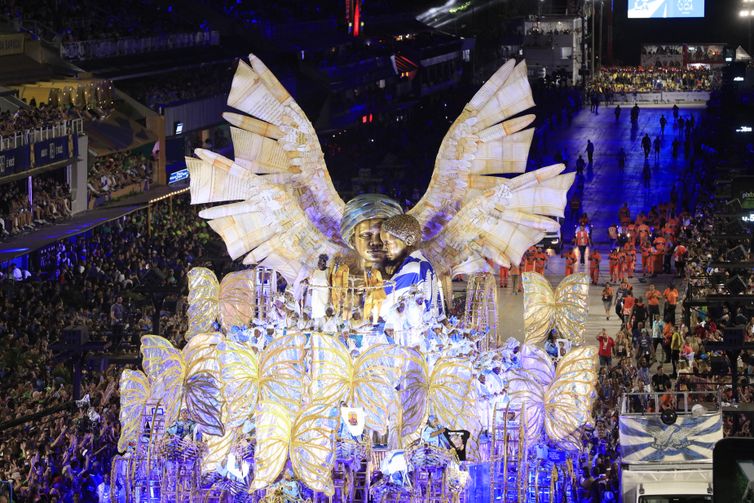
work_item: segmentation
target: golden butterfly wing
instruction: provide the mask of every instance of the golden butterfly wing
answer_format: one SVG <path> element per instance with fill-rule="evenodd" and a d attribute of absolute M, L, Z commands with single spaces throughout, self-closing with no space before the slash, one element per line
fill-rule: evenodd
<path fill-rule="evenodd" d="M 219 332 L 206 333 L 198 334 L 193 337 L 187 343 L 181 351 L 181 356 L 185 366 L 185 371 L 187 376 L 200 371 L 219 372 L 219 366 L 217 352 L 217 346 L 224 341 L 224 335 Z"/>
<path fill-rule="evenodd" d="M 122 372 L 119 385 L 120 401 L 120 409 L 119 416 L 121 427 L 121 432 L 118 444 L 118 451 L 125 451 L 129 443 L 138 441 L 140 434 L 142 414 L 150 393 L 149 381 L 146 375 L 141 371 L 129 370 L 127 369 Z"/>
<path fill-rule="evenodd" d="M 321 492 L 328 496 L 332 496 L 334 492 L 332 477 L 332 471 L 335 458 L 334 453 L 335 434 L 338 427 L 339 415 L 337 407 L 327 404 L 313 404 L 301 411 L 292 427 L 291 433 L 290 456 L 292 466 L 297 479 L 316 492 Z"/>
<path fill-rule="evenodd" d="M 240 426 L 256 409 L 259 391 L 259 368 L 258 355 L 251 347 L 230 341 L 225 341 L 218 346 L 218 355 L 221 379 L 228 417 L 226 424 L 230 427 Z"/>
<path fill-rule="evenodd" d="M 183 388 L 183 402 L 188 412 L 190 419 L 196 422 L 198 430 L 210 435 L 222 435 L 224 430 L 221 413 L 223 403 L 217 347 L 224 339 L 222 333 L 214 333 L 198 334 L 191 338 L 181 352 L 185 369 Z"/>
<path fill-rule="evenodd" d="M 532 272 L 526 272 L 521 274 L 524 293 L 524 320 L 525 340 L 526 344 L 538 344 L 544 342 L 553 323 L 555 297 L 549 281 L 542 275 Z"/>
<path fill-rule="evenodd" d="M 532 378 L 530 373 L 522 368 L 511 370 L 508 385 L 508 391 L 510 399 L 510 409 L 514 412 L 517 421 L 524 420 L 525 426 L 524 430 L 528 441 L 538 441 L 542 434 L 545 416 L 544 407 L 544 395 L 545 389 L 544 385 Z"/>
<path fill-rule="evenodd" d="M 566 338 L 577 344 L 583 343 L 583 335 L 588 314 L 589 285 L 590 281 L 587 273 L 577 273 L 565 277 L 558 286 L 555 292 L 555 325 L 561 337 Z"/>
<path fill-rule="evenodd" d="M 207 453 L 202 459 L 201 469 L 203 474 L 216 471 L 220 468 L 227 458 L 230 451 L 239 435 L 240 427 L 232 428 L 228 427 L 222 436 L 209 436 L 205 439 L 207 446 Z"/>
<path fill-rule="evenodd" d="M 256 292 L 256 271 L 248 269 L 229 273 L 223 278 L 220 284 L 219 307 L 219 320 L 223 329 L 227 333 L 234 326 L 243 326 L 248 325 L 254 316 Z"/>
<path fill-rule="evenodd" d="M 282 472 L 288 458 L 289 447 L 291 439 L 291 431 L 293 424 L 293 420 L 287 408 L 283 405 L 270 401 L 266 401 L 259 404 L 256 415 L 256 435 L 257 441 L 255 455 L 255 469 L 254 478 L 249 491 L 254 491 L 265 488 L 274 482 Z"/>
<path fill-rule="evenodd" d="M 259 359 L 259 401 L 273 401 L 285 405 L 291 412 L 299 409 L 307 383 L 307 377 L 304 364 L 306 336 L 297 334 L 275 338 L 262 352 Z"/>
<path fill-rule="evenodd" d="M 581 448 L 580 429 L 591 417 L 597 373 L 597 351 L 595 346 L 574 348 L 558 363 L 554 381 L 544 392 L 545 428 L 549 437 L 567 447 L 573 449 Z"/>
<path fill-rule="evenodd" d="M 400 347 L 388 344 L 374 345 L 359 356 L 354 363 L 352 384 L 351 388 L 352 398 L 348 406 L 364 408 L 365 414 L 365 423 L 368 429 L 383 433 L 386 429 L 391 408 L 390 406 L 396 394 L 396 387 L 400 379 L 400 371 L 404 358 Z"/>
<path fill-rule="evenodd" d="M 527 378 L 536 382 L 543 387 L 549 386 L 553 381 L 555 377 L 555 368 L 549 355 L 542 349 L 531 344 L 522 344 L 519 350 L 520 368 L 518 370 L 527 374 Z"/>
<path fill-rule="evenodd" d="M 188 302 L 189 306 L 187 311 L 188 319 L 188 329 L 185 337 L 189 339 L 196 334 L 211 332 L 215 321 L 218 317 L 218 302 L 220 287 L 216 276 L 213 271 L 203 267 L 196 267 L 189 270 L 187 277 L 189 289 Z"/>
<path fill-rule="evenodd" d="M 400 403 L 402 407 L 401 425 L 400 429 L 401 437 L 406 437 L 416 432 L 421 426 L 426 416 L 429 388 L 430 371 L 421 353 L 411 347 L 403 351 L 406 356 L 400 394 Z"/>
<path fill-rule="evenodd" d="M 456 429 L 464 424 L 464 418 L 475 409 L 469 401 L 473 398 L 472 389 L 475 385 L 473 371 L 470 362 L 456 358 L 440 358 L 435 363 L 431 370 L 428 389 L 428 413 L 436 416 L 441 425 Z"/>
<path fill-rule="evenodd" d="M 183 394 L 183 385 L 185 368 L 180 351 L 173 347 L 169 341 L 159 336 L 153 335 L 145 335 L 141 339 L 142 366 L 150 381 L 153 397 L 159 399 L 165 410 L 165 424 L 170 425 L 177 419 Z"/>
<path fill-rule="evenodd" d="M 223 402 L 220 382 L 214 373 L 206 371 L 199 371 L 188 376 L 184 385 L 184 403 L 189 415 L 189 418 L 195 422 L 198 430 L 209 435 L 222 436 L 224 432 L 224 426 L 221 418 Z"/>
<path fill-rule="evenodd" d="M 349 406 L 353 406 L 354 374 L 354 366 L 349 351 L 338 338 L 328 335 L 318 333 L 311 335 L 311 384 L 310 391 L 312 403 L 338 404 L 342 401 L 348 402 Z"/>

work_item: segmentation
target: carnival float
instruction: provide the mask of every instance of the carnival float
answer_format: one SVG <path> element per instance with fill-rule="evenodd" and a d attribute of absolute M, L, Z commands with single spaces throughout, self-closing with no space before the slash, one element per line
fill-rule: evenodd
<path fill-rule="evenodd" d="M 573 178 L 560 164 L 525 173 L 534 116 L 520 114 L 534 106 L 524 63 L 505 63 L 469 102 L 443 139 L 427 194 L 408 212 L 388 196 L 366 193 L 344 203 L 332 185 L 315 130 L 299 106 L 257 57 L 250 55 L 250 64 L 239 62 L 227 104 L 241 113 L 223 114 L 232 127 L 234 160 L 201 148 L 188 160 L 192 204 L 207 205 L 199 214 L 225 242 L 229 255 L 249 267 L 218 279 L 210 269 L 196 268 L 189 273 L 189 326 L 182 349 L 156 334 L 141 337 L 142 370 L 125 370 L 121 376 L 120 453 L 113 462 L 111 501 L 211 502 L 410 502 L 575 501 L 581 430 L 590 420 L 596 375 L 596 349 L 581 345 L 587 311 L 588 279 L 584 273 L 567 277 L 555 290 L 537 273 L 523 274 L 525 341 L 505 337 L 505 327 L 498 324 L 497 289 L 489 266 L 517 264 L 525 251 L 558 225 Z M 448 312 L 455 278 L 467 278 L 465 311 L 457 317 Z M 539 347 L 555 328 L 563 349 L 554 359 Z"/>

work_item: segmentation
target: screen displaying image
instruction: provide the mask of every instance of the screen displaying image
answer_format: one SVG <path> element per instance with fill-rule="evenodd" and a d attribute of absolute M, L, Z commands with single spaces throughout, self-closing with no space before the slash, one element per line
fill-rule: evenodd
<path fill-rule="evenodd" d="M 702 18 L 705 14 L 705 0 L 628 0 L 628 18 L 634 19 L 659 18 Z"/>

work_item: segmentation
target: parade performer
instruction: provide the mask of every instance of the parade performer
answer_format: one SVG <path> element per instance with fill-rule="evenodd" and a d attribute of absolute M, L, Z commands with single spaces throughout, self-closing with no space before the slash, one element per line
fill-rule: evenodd
<path fill-rule="evenodd" d="M 345 321 L 350 319 L 351 315 L 351 308 L 348 295 L 350 269 L 344 258 L 340 255 L 337 255 L 334 260 L 330 272 L 330 283 L 332 287 L 331 296 L 331 303 L 336 313 Z"/>
<path fill-rule="evenodd" d="M 610 253 L 608 258 L 609 262 L 610 272 L 610 281 L 614 283 L 618 282 L 619 280 L 618 267 L 619 269 L 619 255 L 617 249 L 613 249 Z"/>
<path fill-rule="evenodd" d="M 590 273 L 591 281 L 593 285 L 597 285 L 599 280 L 599 274 L 601 255 L 596 249 L 591 252 L 589 259 L 590 261 Z"/>
<path fill-rule="evenodd" d="M 321 254 L 318 259 L 318 266 L 312 273 L 309 279 L 309 286 L 311 306 L 311 318 L 313 319 L 315 330 L 320 330 L 324 318 L 326 309 L 330 304 L 330 284 L 329 275 L 327 269 L 327 264 L 329 257 L 325 254 Z"/>
<path fill-rule="evenodd" d="M 577 261 L 578 260 L 574 249 L 571 249 L 565 256 L 565 276 L 568 276 L 574 274 Z"/>
<path fill-rule="evenodd" d="M 436 416 L 430 414 L 427 420 L 427 424 L 422 431 L 421 438 L 423 442 L 432 446 L 444 448 L 448 449 L 450 446 L 446 433 L 447 429 L 438 424 Z"/>

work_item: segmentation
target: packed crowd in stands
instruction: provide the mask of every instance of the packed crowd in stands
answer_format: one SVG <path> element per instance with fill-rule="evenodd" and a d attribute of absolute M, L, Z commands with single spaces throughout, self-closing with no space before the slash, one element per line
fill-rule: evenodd
<path fill-rule="evenodd" d="M 41 225 L 57 222 L 71 216 L 71 204 L 70 189 L 65 181 L 60 181 L 58 175 L 43 175 L 32 178 L 32 185 L 33 205 L 29 204 L 28 184 L 26 180 L 14 182 L 3 185 L 0 197 L 0 237 L 14 236 L 26 231 L 30 231 Z"/>
<path fill-rule="evenodd" d="M 199 67 L 192 68 L 146 78 L 141 77 L 137 79 L 121 81 L 118 86 L 134 98 L 155 110 L 159 110 L 159 106 L 184 101 L 188 101 L 210 96 L 228 94 L 237 63 L 235 61 L 219 64 L 203 65 Z"/>
<path fill-rule="evenodd" d="M 191 23 L 190 9 L 182 7 L 180 2 L 163 2 L 159 0 L 140 0 L 136 2 L 121 0 L 110 1 L 105 5 L 96 0 L 0 0 L 0 15 L 13 20 L 19 28 L 23 27 L 33 31 L 41 26 L 45 31 L 39 35 L 51 33 L 62 42 L 141 36 L 151 36 L 185 30 L 196 30 L 199 23 Z"/>
<path fill-rule="evenodd" d="M 138 184 L 143 186 L 142 190 L 147 190 L 152 174 L 152 162 L 150 158 L 138 152 L 122 152 L 100 157 L 95 159 L 89 170 L 88 179 L 88 191 L 90 199 L 108 199 L 113 193 L 132 185 Z"/>
<path fill-rule="evenodd" d="M 175 309 L 164 307 L 160 313 L 161 333 L 177 345 L 186 329 L 184 316 L 186 274 L 191 265 L 201 264 L 208 244 L 214 236 L 196 215 L 197 210 L 183 199 L 174 202 L 172 215 L 167 204 L 159 205 L 153 213 L 153 235 L 148 237 L 147 211 L 137 212 L 97 228 L 89 234 L 58 243 L 41 251 L 38 269 L 27 271 L 12 265 L 2 272 L 0 295 L 0 340 L 3 344 L 0 372 L 4 392 L 0 399 L 0 413 L 6 422 L 61 405 L 71 408 L 0 431 L 0 480 L 12 480 L 17 501 L 87 501 L 104 501 L 96 496 L 107 492 L 110 461 L 116 450 L 119 434 L 118 411 L 118 378 L 121 368 L 111 367 L 103 372 L 96 364 L 84 369 L 81 395 L 89 395 L 89 400 L 72 404 L 72 373 L 65 360 L 58 361 L 54 356 L 61 332 L 67 326 L 85 326 L 92 341 L 104 343 L 104 349 L 111 352 L 153 329 L 152 301 L 136 289 L 156 277 L 159 285 L 176 287 Z"/>
<path fill-rule="evenodd" d="M 709 91 L 718 85 L 720 79 L 719 72 L 707 69 L 653 68 L 631 67 L 606 67 L 601 69 L 591 84 L 592 89 L 596 89 L 603 93 L 611 93 L 615 94 L 669 91 Z"/>
<path fill-rule="evenodd" d="M 81 112 L 72 107 L 65 110 L 42 103 L 37 106 L 33 103 L 28 107 L 24 107 L 20 108 L 14 112 L 8 111 L 0 111 L 0 137 L 11 135 L 15 133 L 54 125 L 66 121 L 82 117 Z"/>

